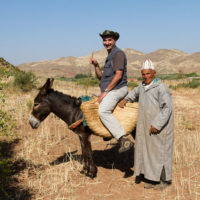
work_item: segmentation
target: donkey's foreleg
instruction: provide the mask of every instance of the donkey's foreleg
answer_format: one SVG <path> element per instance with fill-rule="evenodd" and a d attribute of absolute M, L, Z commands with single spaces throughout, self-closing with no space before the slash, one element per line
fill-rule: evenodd
<path fill-rule="evenodd" d="M 92 178 L 96 177 L 97 171 L 97 169 L 94 163 L 93 158 L 92 150 L 90 140 L 89 141 L 90 134 L 86 132 L 82 132 L 80 133 L 79 134 L 80 141 L 81 143 L 82 150 L 83 162 L 84 160 L 83 165 L 83 169 L 82 173 L 85 173 L 87 177 L 88 176 Z"/>
<path fill-rule="evenodd" d="M 91 146 L 91 143 L 88 137 L 88 140 L 86 142 L 87 148 L 86 146 L 87 157 L 89 158 L 87 158 L 89 162 L 89 170 L 86 175 L 92 178 L 96 177 L 97 172 L 97 168 L 94 162 L 93 158 L 93 154 Z"/>
<path fill-rule="evenodd" d="M 83 135 L 81 134 L 79 134 L 79 136 L 81 147 L 82 152 L 83 164 L 83 168 L 80 173 L 85 174 L 88 172 L 89 168 L 89 163 L 88 158 L 86 152 L 84 141 Z"/>

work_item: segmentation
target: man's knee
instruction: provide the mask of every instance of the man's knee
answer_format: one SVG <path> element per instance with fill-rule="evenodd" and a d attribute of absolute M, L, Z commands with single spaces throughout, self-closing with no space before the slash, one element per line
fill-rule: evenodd
<path fill-rule="evenodd" d="M 100 107 L 99 106 L 98 113 L 98 114 L 100 118 L 104 118 L 107 114 L 111 113 L 111 112 Z"/>

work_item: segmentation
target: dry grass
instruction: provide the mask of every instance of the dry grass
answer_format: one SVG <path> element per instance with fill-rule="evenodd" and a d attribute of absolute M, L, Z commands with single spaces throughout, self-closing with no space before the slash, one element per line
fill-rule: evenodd
<path fill-rule="evenodd" d="M 32 130 L 28 123 L 30 111 L 30 106 L 27 106 L 37 93 L 37 91 L 28 94 L 14 93 L 10 95 L 6 102 L 6 109 L 11 110 L 16 120 L 17 128 L 17 134 L 20 141 L 14 150 L 15 154 L 15 159 L 23 159 L 26 163 L 26 168 L 18 174 L 19 186 L 28 187 L 33 195 L 31 199 L 43 200 L 44 199 L 67 200 L 82 200 L 86 199 L 97 200 L 103 199 L 107 200 L 114 199 L 119 200 L 123 199 L 128 200 L 139 199 L 184 200 L 196 200 L 200 199 L 200 128 L 199 123 L 200 109 L 199 90 L 190 90 L 180 90 L 173 92 L 173 96 L 175 112 L 175 135 L 174 148 L 173 171 L 173 185 L 161 192 L 157 192 L 152 190 L 144 190 L 143 184 L 135 185 L 133 177 L 123 178 L 123 172 L 114 168 L 110 169 L 103 167 L 98 167 L 98 177 L 92 180 L 79 173 L 82 167 L 81 160 L 81 153 L 80 144 L 77 136 L 67 128 L 66 124 L 55 116 L 51 115 L 43 122 L 37 130 Z M 55 81 L 54 87 L 55 89 L 74 96 L 85 95 L 85 89 L 70 83 Z M 100 137 L 93 136 L 91 138 L 93 149 L 98 150 L 106 149 L 109 143 L 103 142 Z M 98 93 L 98 88 L 89 88 L 88 94 Z M 50 164 L 55 161 L 58 161 L 53 165 Z"/>

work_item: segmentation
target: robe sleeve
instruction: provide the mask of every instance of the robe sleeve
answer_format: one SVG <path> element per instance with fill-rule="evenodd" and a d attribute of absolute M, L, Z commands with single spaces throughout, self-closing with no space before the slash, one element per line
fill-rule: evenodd
<path fill-rule="evenodd" d="M 131 90 L 125 98 L 128 102 L 136 102 L 134 101 L 138 100 L 140 88 L 140 86 L 137 87 L 135 87 L 132 91 Z"/>
<path fill-rule="evenodd" d="M 156 129 L 160 131 L 167 123 L 173 111 L 173 106 L 171 94 L 168 88 L 162 88 L 159 92 L 159 103 L 160 111 L 153 121 L 151 125 L 155 127 Z"/>

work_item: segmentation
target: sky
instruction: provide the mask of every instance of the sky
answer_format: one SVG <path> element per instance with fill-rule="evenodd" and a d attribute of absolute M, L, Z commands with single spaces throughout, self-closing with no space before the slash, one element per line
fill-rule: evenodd
<path fill-rule="evenodd" d="M 2 57 L 12 64 L 17 65 L 29 62 L 33 62 L 45 60 L 53 60 L 62 57 L 74 56 L 77 57 L 85 56 L 103 48 L 102 40 L 98 34 L 107 29 L 119 32 L 120 37 L 116 44 L 120 48 L 131 48 L 145 53 L 149 53 L 161 49 L 177 49 L 190 54 L 200 51 L 200 0 L 0 0 L 0 57 Z"/>

